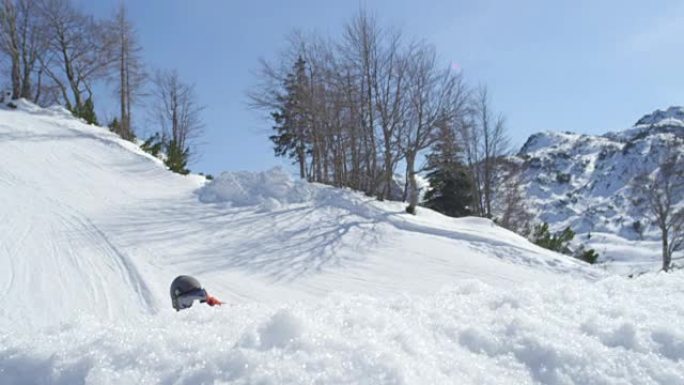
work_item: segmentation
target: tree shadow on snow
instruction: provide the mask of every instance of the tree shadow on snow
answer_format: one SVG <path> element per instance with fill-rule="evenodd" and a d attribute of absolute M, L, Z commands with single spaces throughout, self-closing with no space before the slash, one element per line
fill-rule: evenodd
<path fill-rule="evenodd" d="M 275 281 L 291 281 L 330 269 L 345 268 L 361 263 L 368 251 L 378 244 L 381 236 L 377 225 L 384 220 L 384 215 L 375 216 L 359 214 L 351 210 L 316 201 L 290 205 L 280 209 L 270 210 L 257 206 L 231 208 L 221 204 L 203 204 L 193 200 L 168 204 L 149 205 L 122 213 L 101 225 L 125 247 L 143 244 L 155 263 L 169 266 L 176 265 L 179 271 L 200 275 L 216 271 L 237 269 L 250 274 L 265 276 Z"/>

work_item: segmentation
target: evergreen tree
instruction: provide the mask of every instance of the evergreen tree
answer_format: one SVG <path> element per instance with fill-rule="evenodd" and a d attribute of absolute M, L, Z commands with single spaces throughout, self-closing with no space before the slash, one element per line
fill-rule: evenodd
<path fill-rule="evenodd" d="M 308 122 L 306 108 L 306 101 L 308 78 L 306 74 L 306 63 L 300 56 L 294 65 L 292 73 L 288 74 L 283 84 L 285 92 L 277 98 L 280 105 L 277 112 L 271 114 L 275 124 L 272 128 L 277 132 L 269 138 L 274 144 L 274 151 L 276 156 L 286 156 L 294 159 L 299 165 L 301 179 L 306 177 L 306 163 L 308 132 Z"/>
<path fill-rule="evenodd" d="M 471 205 L 473 201 L 472 193 L 473 189 L 472 181 L 467 169 L 460 159 L 460 152 L 455 140 L 455 135 L 451 127 L 444 125 L 439 130 L 439 136 L 433 148 L 433 152 L 428 156 L 427 175 L 430 185 L 430 189 L 425 195 L 424 206 L 431 208 L 448 216 L 459 217 L 471 215 Z"/>
<path fill-rule="evenodd" d="M 565 254 L 571 254 L 569 244 L 573 239 L 575 234 L 568 226 L 561 232 L 551 234 L 550 232 L 548 223 L 544 222 L 543 224 L 535 226 L 533 236 L 532 242 L 544 248 Z"/>
<path fill-rule="evenodd" d="M 155 157 L 158 157 L 164 147 L 164 140 L 158 131 L 151 136 L 141 145 L 141 149 Z M 116 122 L 116 117 L 115 120 Z"/>
<path fill-rule="evenodd" d="M 563 231 L 551 234 L 548 223 L 545 222 L 540 225 L 535 226 L 531 241 L 536 244 L 547 249 L 569 255 L 586 262 L 592 264 L 596 263 L 600 255 L 593 249 L 588 249 L 583 245 L 579 245 L 574 251 L 570 249 L 570 244 L 576 233 L 567 226 Z"/>
<path fill-rule="evenodd" d="M 189 147 L 183 148 L 177 140 L 166 138 L 158 132 L 152 135 L 141 144 L 140 148 L 153 156 L 159 157 L 163 150 L 165 157 L 163 158 L 166 166 L 172 171 L 184 175 L 191 171 L 186 167 L 189 159 L 190 151 Z"/>
<path fill-rule="evenodd" d="M 587 249 L 583 246 L 582 246 L 575 251 L 574 256 L 577 258 L 590 264 L 595 264 L 599 258 L 599 254 L 593 249 Z"/>
<path fill-rule="evenodd" d="M 76 117 L 80 118 L 84 120 L 89 124 L 99 125 L 97 117 L 95 111 L 94 104 L 92 96 L 87 98 L 87 99 L 80 108 L 78 105 L 74 106 L 71 110 L 72 114 Z"/>
<path fill-rule="evenodd" d="M 108 128 L 109 128 L 111 132 L 118 134 L 120 131 L 120 124 L 117 118 L 115 116 L 109 124 L 108 123 Z"/>
<path fill-rule="evenodd" d="M 185 175 L 189 173 L 189 170 L 186 168 L 189 155 L 189 147 L 182 148 L 178 142 L 174 140 L 170 140 L 166 146 L 166 153 L 167 157 L 165 163 L 170 170 L 177 173 Z"/>

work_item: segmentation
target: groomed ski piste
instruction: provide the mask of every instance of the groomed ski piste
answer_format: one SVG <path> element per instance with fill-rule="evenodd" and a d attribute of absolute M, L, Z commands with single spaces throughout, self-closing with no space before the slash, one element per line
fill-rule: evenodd
<path fill-rule="evenodd" d="M 350 191 L 297 181 L 279 168 L 259 173 L 224 173 L 211 183 L 198 175 L 181 176 L 170 172 L 157 160 L 102 128 L 83 124 L 61 108 L 43 109 L 22 101 L 17 109 L 0 111 L 0 384 L 604 384 L 684 384 L 684 273 L 648 274 L 635 278 L 614 275 L 536 246 L 487 220 L 475 218 L 451 219 L 422 208 L 416 217 L 405 214 L 401 203 L 377 201 Z M 181 273 L 196 276 L 210 293 L 227 302 L 223 307 L 195 306 L 179 313 L 172 310 L 167 287 Z"/>

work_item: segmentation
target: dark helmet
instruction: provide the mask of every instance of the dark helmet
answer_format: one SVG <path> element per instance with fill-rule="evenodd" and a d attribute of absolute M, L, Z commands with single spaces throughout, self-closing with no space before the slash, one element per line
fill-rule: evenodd
<path fill-rule="evenodd" d="M 192 306 L 193 300 L 206 301 L 207 297 L 207 293 L 202 287 L 198 280 L 193 277 L 182 275 L 174 279 L 170 287 L 170 294 L 173 308 L 178 311 Z"/>

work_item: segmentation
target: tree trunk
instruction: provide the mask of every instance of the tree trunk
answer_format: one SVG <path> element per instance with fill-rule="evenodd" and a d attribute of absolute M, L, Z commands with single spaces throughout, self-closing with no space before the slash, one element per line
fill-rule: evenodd
<path fill-rule="evenodd" d="M 384 150 L 385 154 L 384 155 L 385 181 L 384 191 L 382 193 L 381 199 L 390 199 L 390 190 L 393 176 L 392 163 L 391 140 L 390 134 L 385 130 Z"/>
<path fill-rule="evenodd" d="M 416 178 L 415 165 L 415 160 L 416 154 L 411 152 L 407 154 L 406 162 L 407 164 L 407 171 L 409 182 L 409 205 L 406 210 L 409 213 L 415 215 L 418 202 L 418 191 Z"/>
<path fill-rule="evenodd" d="M 297 159 L 299 164 L 300 176 L 301 180 L 306 178 L 306 158 L 304 147 L 301 143 L 297 149 Z"/>
<path fill-rule="evenodd" d="M 132 93 L 130 81 L 130 73 L 127 68 L 126 75 L 126 123 L 127 135 L 129 140 L 133 140 L 135 137 L 134 131 L 131 122 L 131 93 Z"/>
<path fill-rule="evenodd" d="M 404 189 L 402 197 L 402 201 L 405 202 L 406 202 L 408 198 L 408 194 L 410 189 L 410 183 L 409 178 L 408 167 L 405 173 L 405 182 Z"/>
<path fill-rule="evenodd" d="M 485 155 L 487 156 L 484 163 L 485 167 L 484 174 L 484 186 L 485 214 L 486 217 L 492 219 L 491 205 L 491 201 L 492 199 L 491 195 L 492 175 L 492 162 L 489 155 Z"/>
<path fill-rule="evenodd" d="M 44 70 L 40 69 L 38 71 L 36 85 L 36 91 L 33 96 L 33 101 L 35 104 L 39 104 L 40 99 L 41 95 L 42 85 L 42 77 L 43 71 Z"/>
<path fill-rule="evenodd" d="M 60 37 L 61 49 L 61 54 L 64 61 L 64 65 L 65 73 L 66 77 L 71 89 L 74 99 L 74 105 L 70 107 L 74 110 L 79 111 L 83 108 L 83 103 L 79 86 L 78 82 L 72 66 L 71 59 L 67 50 L 68 46 L 64 37 Z M 69 104 L 68 99 L 67 99 L 66 103 Z"/>
<path fill-rule="evenodd" d="M 370 142 L 368 150 L 370 150 L 370 162 L 369 166 L 370 168 L 368 176 L 369 176 L 370 182 L 368 193 L 371 195 L 376 195 L 377 154 L 375 139 L 375 131 L 373 113 L 373 103 L 370 72 L 367 77 L 367 94 L 368 100 L 367 100 L 369 112 L 368 131 Z"/>
<path fill-rule="evenodd" d="M 12 99 L 17 99 L 21 97 L 21 72 L 18 54 L 19 53 L 13 52 L 12 57 L 12 67 L 11 71 L 12 83 Z"/>
<path fill-rule="evenodd" d="M 356 128 L 352 126 L 351 131 L 351 141 L 350 145 L 351 159 L 351 171 L 350 184 L 353 189 L 360 189 L 359 177 L 360 171 L 360 163 L 358 153 L 358 147 L 356 135 Z"/>
<path fill-rule="evenodd" d="M 33 65 L 24 61 L 24 70 L 20 97 L 30 100 L 32 99 L 31 84 L 31 77 Z"/>
<path fill-rule="evenodd" d="M 121 113 L 120 120 L 118 131 L 119 130 L 118 134 L 123 138 L 127 139 L 127 131 L 128 133 L 126 106 L 127 108 L 126 97 L 127 94 L 126 87 L 125 46 L 122 35 L 120 58 L 120 115 Z"/>
<path fill-rule="evenodd" d="M 661 229 L 662 233 L 662 255 L 663 261 L 662 270 L 666 272 L 669 270 L 671 263 L 671 258 L 668 241 L 669 234 L 668 234 L 667 230 L 663 229 Z"/>
<path fill-rule="evenodd" d="M 329 171 L 329 162 L 330 158 L 328 155 L 331 149 L 330 144 L 328 137 L 322 137 L 323 147 L 322 155 L 323 173 L 323 183 L 329 183 L 330 174 Z"/>

